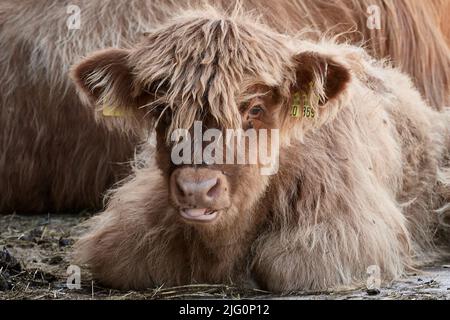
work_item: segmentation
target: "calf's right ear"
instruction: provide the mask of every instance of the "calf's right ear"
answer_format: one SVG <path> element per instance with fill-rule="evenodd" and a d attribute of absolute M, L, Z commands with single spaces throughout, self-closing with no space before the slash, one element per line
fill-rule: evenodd
<path fill-rule="evenodd" d="M 134 80 L 133 69 L 129 62 L 129 50 L 121 49 L 106 49 L 93 54 L 74 66 L 71 71 L 71 78 L 75 83 L 81 98 L 84 102 L 95 106 L 105 114 L 107 112 L 116 112 L 122 115 L 135 115 L 140 105 L 144 104 L 148 96 L 143 90 L 138 87 Z"/>

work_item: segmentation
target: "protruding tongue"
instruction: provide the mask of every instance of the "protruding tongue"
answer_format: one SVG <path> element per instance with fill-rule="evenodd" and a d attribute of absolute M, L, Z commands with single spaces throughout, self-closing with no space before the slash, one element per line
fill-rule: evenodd
<path fill-rule="evenodd" d="M 183 210 L 185 214 L 191 217 L 196 218 L 194 217 L 199 217 L 205 215 L 207 213 L 207 209 L 203 208 L 205 209 L 185 209 Z"/>

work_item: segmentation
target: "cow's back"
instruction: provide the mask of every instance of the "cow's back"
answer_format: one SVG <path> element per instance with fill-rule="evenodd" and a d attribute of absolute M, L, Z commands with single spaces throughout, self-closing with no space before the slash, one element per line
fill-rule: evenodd
<path fill-rule="evenodd" d="M 68 76 L 70 66 L 90 52 L 104 47 L 124 45 L 124 35 L 130 36 L 124 25 L 113 17 L 122 11 L 111 12 L 103 21 L 96 20 L 95 14 L 101 14 L 94 2 L 90 10 L 92 17 L 82 13 L 82 30 L 68 30 L 66 23 L 69 16 L 66 11 L 69 1 L 46 1 L 44 7 L 33 1 L 3 1 L 0 5 L 0 37 L 1 41 L 0 72 L 0 191 L 2 195 L 0 202 L 0 212 L 44 212 L 50 210 L 62 211 L 101 207 L 103 193 L 115 182 L 126 175 L 128 168 L 127 163 L 133 156 L 137 138 L 110 131 L 95 122 L 93 111 L 81 104 Z"/>

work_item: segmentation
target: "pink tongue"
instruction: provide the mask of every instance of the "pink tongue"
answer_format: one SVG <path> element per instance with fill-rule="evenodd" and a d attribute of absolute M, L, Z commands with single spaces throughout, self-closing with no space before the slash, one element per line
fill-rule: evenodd
<path fill-rule="evenodd" d="M 199 217 L 206 214 L 207 210 L 208 209 L 185 209 L 183 210 L 188 216 L 195 217 Z"/>

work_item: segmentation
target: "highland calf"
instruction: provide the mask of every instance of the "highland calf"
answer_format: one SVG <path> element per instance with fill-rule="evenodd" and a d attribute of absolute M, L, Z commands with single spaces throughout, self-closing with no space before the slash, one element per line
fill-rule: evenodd
<path fill-rule="evenodd" d="M 233 283 L 276 291 L 317 290 L 359 285 L 365 281 L 367 267 L 374 265 L 379 266 L 383 280 L 395 279 L 411 269 L 443 255 L 450 198 L 450 114 L 448 109 L 438 112 L 427 106 L 408 76 L 384 63 L 375 61 L 361 48 L 329 40 L 313 41 L 278 33 L 245 13 L 226 14 L 209 9 L 184 13 L 153 30 L 137 45 L 128 49 L 108 49 L 95 53 L 74 67 L 72 73 L 82 98 L 101 110 L 115 108 L 123 115 L 111 120 L 129 130 L 139 131 L 156 129 L 156 148 L 145 144 L 136 160 L 133 174 L 112 192 L 105 211 L 88 222 L 91 228 L 76 244 L 75 260 L 90 267 L 96 279 L 108 286 L 125 289 L 141 289 L 163 284 L 170 286 L 196 282 Z M 191 130 L 197 120 L 207 129 L 279 130 L 280 146 L 268 150 L 279 155 L 279 171 L 273 175 L 260 175 L 260 164 L 218 164 L 176 165 L 171 161 L 172 133 L 179 128 Z"/>
<path fill-rule="evenodd" d="M 324 33 L 355 44 L 364 43 L 370 54 L 378 58 L 387 58 L 403 71 L 409 74 L 429 105 L 438 111 L 450 103 L 450 52 L 445 39 L 450 35 L 447 22 L 449 0 L 276 0 L 198 0 L 182 1 L 154 0 L 118 0 L 114 1 L 92 0 L 1 0 L 0 8 L 0 213 L 36 213 L 78 211 L 88 208 L 101 209 L 103 193 L 130 171 L 128 163 L 142 137 L 136 134 L 125 135 L 116 130 L 109 130 L 95 121 L 93 111 L 82 104 L 68 76 L 69 67 L 93 51 L 111 47 L 118 48 L 132 48 L 144 33 L 164 23 L 179 11 L 199 7 L 199 3 L 206 3 L 229 12 L 239 4 L 247 11 L 252 11 L 260 22 L 283 34 L 294 35 L 305 29 L 310 30 L 303 36 L 315 41 Z M 367 28 L 368 6 L 379 7 L 381 29 Z M 67 23 L 71 16 L 67 9 L 77 5 L 80 11 L 80 29 L 69 29 Z M 115 53 L 117 60 L 121 54 L 120 50 Z"/>

